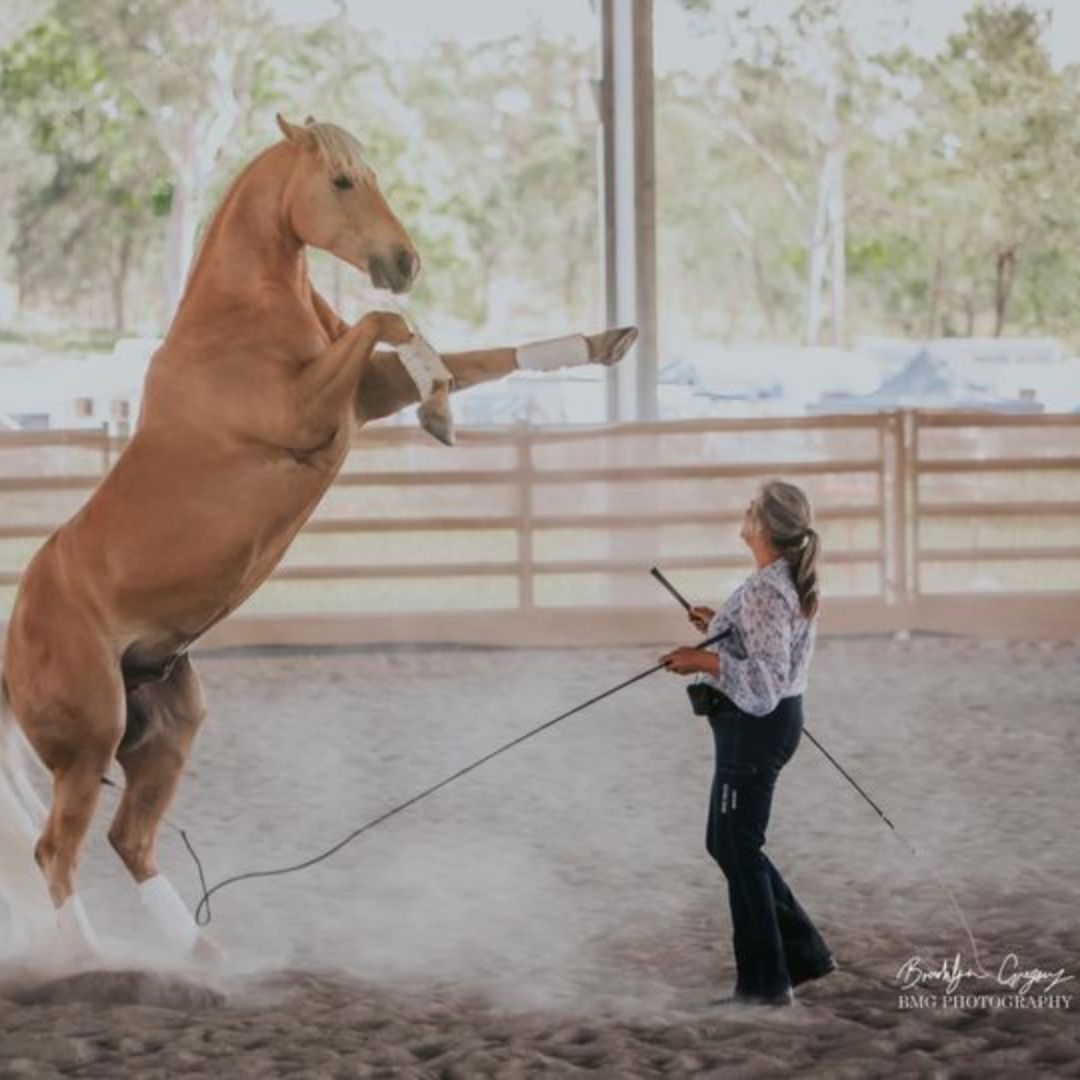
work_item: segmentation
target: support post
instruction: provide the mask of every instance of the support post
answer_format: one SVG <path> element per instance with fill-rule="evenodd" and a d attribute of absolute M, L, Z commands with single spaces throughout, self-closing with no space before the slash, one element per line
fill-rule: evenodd
<path fill-rule="evenodd" d="M 654 134 L 654 80 L 652 38 L 653 0 L 602 0 L 602 75 L 600 98 L 603 151 L 603 204 L 606 313 L 608 325 L 636 324 L 640 338 L 628 356 L 608 373 L 607 412 L 609 421 L 650 420 L 658 418 L 657 364 L 656 188 Z"/>

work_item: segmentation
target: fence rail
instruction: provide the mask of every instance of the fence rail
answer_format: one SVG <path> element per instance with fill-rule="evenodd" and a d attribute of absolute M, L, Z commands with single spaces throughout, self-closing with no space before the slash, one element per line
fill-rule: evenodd
<path fill-rule="evenodd" d="M 646 642 L 685 636 L 685 619 L 645 572 L 660 564 L 701 602 L 724 595 L 749 569 L 736 531 L 756 480 L 775 475 L 792 478 L 810 493 L 824 542 L 825 632 L 939 631 L 999 636 L 1056 637 L 1080 634 L 1080 415 L 1007 415 L 906 410 L 865 415 L 688 421 L 547 430 L 521 428 L 462 431 L 455 451 L 439 447 L 421 433 L 397 426 L 368 428 L 358 436 L 341 475 L 272 578 L 241 610 L 207 636 L 211 644 L 445 641 L 515 644 Z M 81 504 L 123 451 L 124 442 L 101 432 L 0 433 L 0 619 L 9 611 L 21 570 L 40 542 Z"/>

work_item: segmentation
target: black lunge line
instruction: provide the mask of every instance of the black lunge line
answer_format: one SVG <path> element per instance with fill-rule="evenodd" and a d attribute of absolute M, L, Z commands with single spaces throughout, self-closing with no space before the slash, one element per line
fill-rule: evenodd
<path fill-rule="evenodd" d="M 898 840 L 918 859 L 920 855 L 914 844 L 905 838 L 879 806 L 811 733 L 803 723 L 803 732 L 836 768 L 868 804 L 872 807 Z M 930 873 L 954 909 L 967 935 L 980 974 L 986 974 L 969 924 L 954 896 L 931 866 L 924 861 L 924 866 Z M 693 609 L 689 603 L 655 566 L 650 572 L 688 612 Z M 703 648 L 704 644 L 696 647 Z"/>
<path fill-rule="evenodd" d="M 551 727 L 664 668 L 665 664 L 659 663 L 618 684 L 515 738 L 364 824 L 321 853 L 296 864 L 281 868 L 248 872 L 227 878 L 208 889 L 202 883 L 203 893 L 195 912 L 197 925 L 206 926 L 211 920 L 210 897 L 224 888 L 242 881 L 284 875 L 307 869 L 332 856 L 366 832 L 380 825 L 495 758 Z M 725 630 L 701 642 L 697 647 L 704 648 L 717 642 L 729 634 L 731 630 Z M 198 861 L 185 834 L 180 833 L 190 854 Z"/>

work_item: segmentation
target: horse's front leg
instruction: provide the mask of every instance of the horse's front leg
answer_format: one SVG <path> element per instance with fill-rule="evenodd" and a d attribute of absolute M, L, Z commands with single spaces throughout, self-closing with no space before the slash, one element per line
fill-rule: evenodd
<path fill-rule="evenodd" d="M 346 331 L 321 354 L 305 363 L 296 376 L 296 381 L 289 387 L 287 407 L 293 417 L 289 423 L 293 430 L 293 441 L 302 446 L 320 446 L 335 434 L 343 411 L 349 402 L 354 400 L 365 370 L 374 360 L 373 351 L 378 342 L 396 346 L 406 346 L 412 339 L 412 332 L 399 315 L 385 312 L 371 312 Z"/>
<path fill-rule="evenodd" d="M 519 370 L 550 370 L 560 367 L 594 363 L 610 366 L 619 362 L 636 339 L 638 330 L 631 327 L 611 330 L 588 336 L 578 335 L 516 347 L 506 347 L 445 354 L 442 359 L 454 379 L 452 389 L 457 390 L 498 379 Z M 363 370 L 357 390 L 354 411 L 360 424 L 387 416 L 419 401 L 417 386 L 404 368 L 397 353 L 376 352 Z"/>

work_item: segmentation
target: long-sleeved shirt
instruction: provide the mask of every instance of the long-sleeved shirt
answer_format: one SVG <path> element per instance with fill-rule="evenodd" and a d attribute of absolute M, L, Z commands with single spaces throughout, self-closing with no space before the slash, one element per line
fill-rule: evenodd
<path fill-rule="evenodd" d="M 732 634 L 708 648 L 719 655 L 718 676 L 699 674 L 695 681 L 702 681 L 721 691 L 745 712 L 758 716 L 769 714 L 782 698 L 801 694 L 806 688 L 810 661 L 815 641 L 817 617 L 808 618 L 803 615 L 789 566 L 784 558 L 779 557 L 747 578 L 731 595 L 710 621 L 708 637 L 730 627 Z"/>

